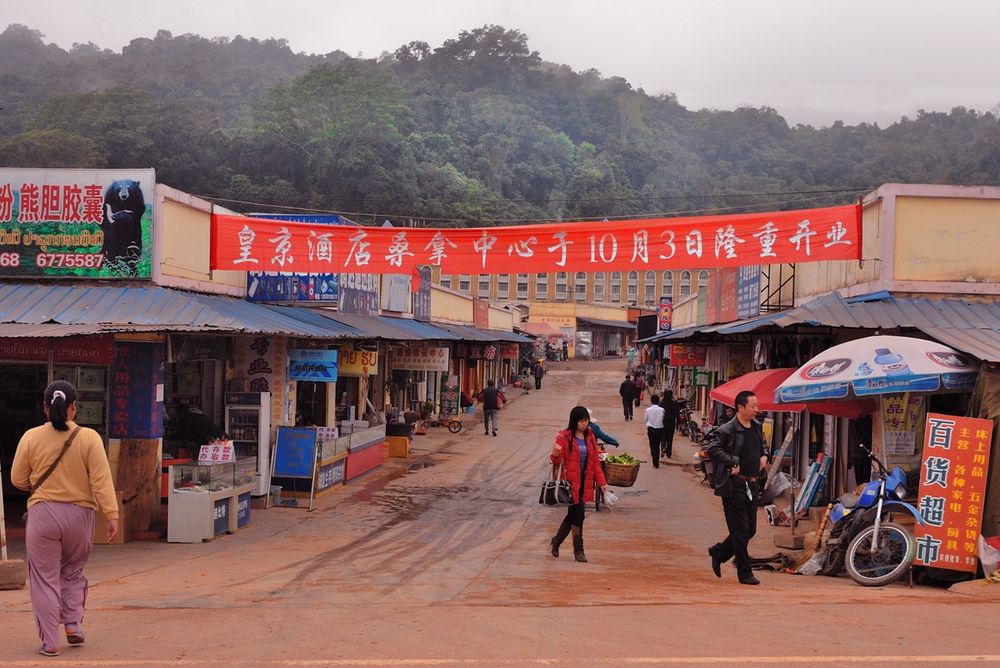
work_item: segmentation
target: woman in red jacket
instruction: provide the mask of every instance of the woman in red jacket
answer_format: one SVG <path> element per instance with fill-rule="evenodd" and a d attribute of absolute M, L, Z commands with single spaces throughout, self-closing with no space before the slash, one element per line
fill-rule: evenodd
<path fill-rule="evenodd" d="M 551 552 L 554 557 L 559 557 L 559 547 L 572 530 L 574 555 L 577 562 L 587 562 L 584 551 L 582 527 L 585 515 L 585 504 L 594 500 L 595 482 L 606 494 L 608 485 L 601 469 L 598 455 L 599 451 L 595 435 L 589 427 L 589 414 L 587 408 L 578 405 L 571 411 L 567 428 L 557 434 L 550 458 L 554 465 L 563 465 L 564 476 L 571 484 L 573 502 L 568 508 L 567 514 L 551 541 Z"/>

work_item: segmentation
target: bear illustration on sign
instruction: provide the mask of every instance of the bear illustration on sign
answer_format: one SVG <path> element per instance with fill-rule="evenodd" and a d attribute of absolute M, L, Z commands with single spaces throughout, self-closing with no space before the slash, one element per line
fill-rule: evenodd
<path fill-rule="evenodd" d="M 141 221 L 146 209 L 144 197 L 138 180 L 122 180 L 112 181 L 105 193 L 103 221 L 101 225 L 103 232 L 103 242 L 102 249 L 105 265 L 110 267 L 115 273 L 124 276 L 135 276 L 137 272 L 137 265 L 142 255 L 142 230 Z"/>

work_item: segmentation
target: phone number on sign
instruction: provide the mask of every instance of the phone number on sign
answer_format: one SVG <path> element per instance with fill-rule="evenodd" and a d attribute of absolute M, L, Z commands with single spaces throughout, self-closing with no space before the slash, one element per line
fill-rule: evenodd
<path fill-rule="evenodd" d="M 82 253 L 39 253 L 36 257 L 36 265 L 41 268 L 99 268 L 103 265 L 104 257 L 103 253 L 86 254 Z"/>

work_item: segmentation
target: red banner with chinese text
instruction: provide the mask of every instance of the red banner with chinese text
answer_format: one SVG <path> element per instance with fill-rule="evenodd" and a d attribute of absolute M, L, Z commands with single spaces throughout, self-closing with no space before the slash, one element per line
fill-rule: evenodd
<path fill-rule="evenodd" d="M 928 413 L 926 422 L 918 508 L 924 523 L 915 527 L 917 551 L 915 564 L 975 573 L 978 558 L 977 541 L 981 528 L 993 426 L 992 420 Z"/>
<path fill-rule="evenodd" d="M 479 274 L 609 270 L 700 268 L 860 259 L 861 245 L 861 206 L 849 206 L 765 213 L 602 222 L 575 222 L 487 228 L 424 228 L 346 227 L 279 221 L 213 213 L 211 267 L 216 270 L 327 273 L 333 271 L 365 273 L 415 273 L 417 265 L 438 265 L 443 273 Z"/>

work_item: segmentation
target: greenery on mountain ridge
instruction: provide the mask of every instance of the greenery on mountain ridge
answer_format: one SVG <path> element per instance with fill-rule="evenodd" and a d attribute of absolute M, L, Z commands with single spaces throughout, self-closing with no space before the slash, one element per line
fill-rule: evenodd
<path fill-rule="evenodd" d="M 345 212 L 362 221 L 421 219 L 433 224 L 500 224 L 509 220 L 545 220 L 820 206 L 851 201 L 863 190 L 887 182 L 995 184 L 1000 180 L 1000 124 L 994 115 L 955 107 L 950 113 L 921 113 L 883 128 L 871 124 L 791 127 L 773 108 L 689 111 L 671 95 L 651 96 L 622 79 L 543 62 L 520 32 L 492 25 L 464 32 L 436 48 L 417 41 L 374 59 L 351 58 L 341 52 L 319 55 L 294 54 L 283 40 L 213 39 L 160 32 L 152 39 L 135 39 L 120 54 L 81 44 L 65 52 L 28 27 L 13 25 L 0 35 L 0 165 L 52 167 L 155 167 L 159 181 L 192 193 L 244 202 Z M 853 190 L 825 196 L 766 195 L 827 190 Z M 261 210 L 263 205 L 223 203 L 237 210 Z"/>

